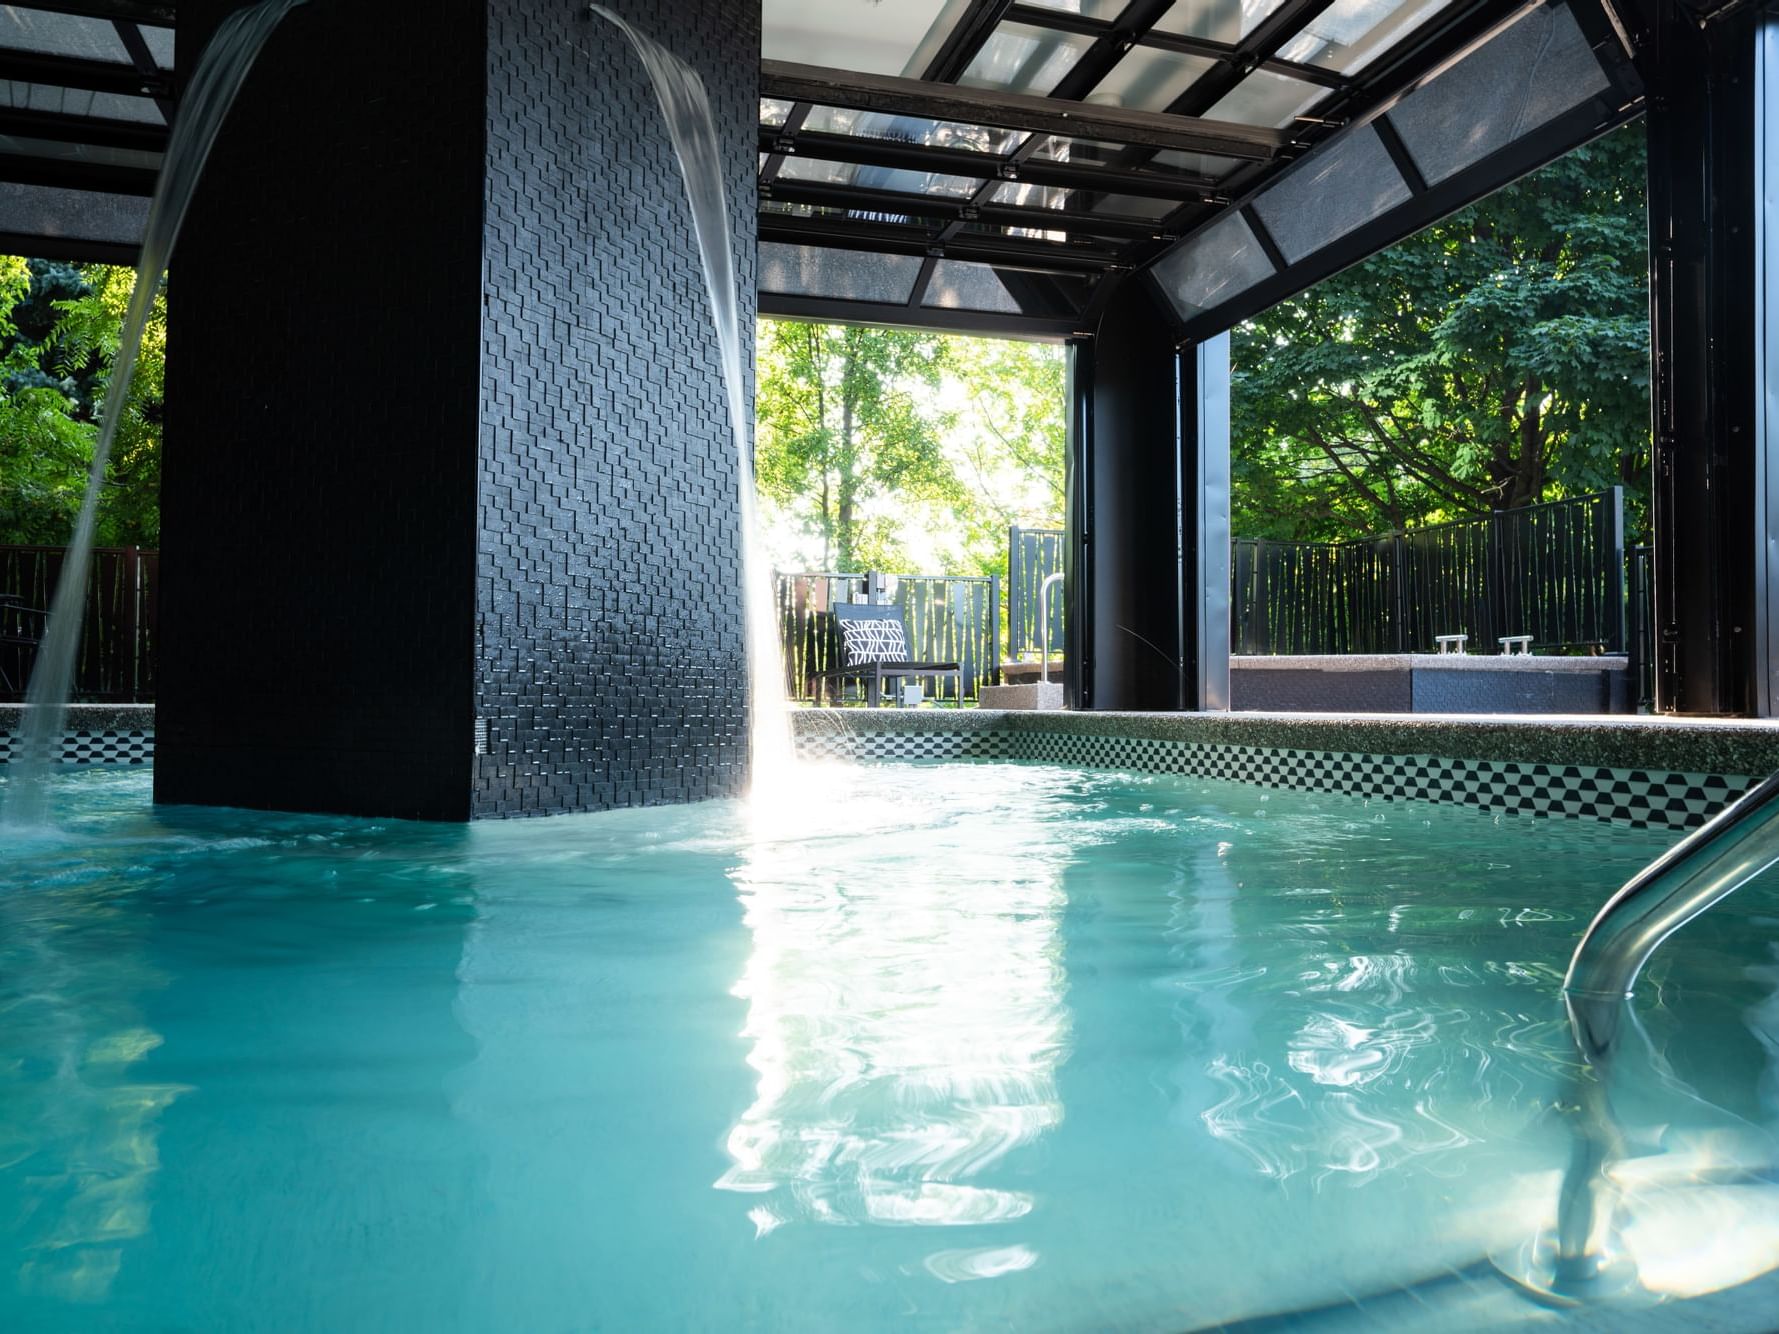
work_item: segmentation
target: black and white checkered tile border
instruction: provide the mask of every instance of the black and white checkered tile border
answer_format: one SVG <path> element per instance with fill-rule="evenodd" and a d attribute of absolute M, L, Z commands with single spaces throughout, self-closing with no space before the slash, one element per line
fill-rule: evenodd
<path fill-rule="evenodd" d="M 1146 739 L 1021 732 L 1017 733 L 879 733 L 798 739 L 803 753 L 863 760 L 960 759 L 1015 759 L 1090 767 L 1178 773 L 1275 787 L 1348 793 L 1374 798 L 1453 801 L 1512 813 L 1603 820 L 1640 827 L 1687 829 L 1699 824 L 1754 785 L 1752 777 L 1395 755 L 1273 749 Z"/>
<path fill-rule="evenodd" d="M 1026 758 L 1020 746 L 1028 738 L 1002 733 L 885 733 L 857 734 L 836 732 L 822 735 L 798 735 L 797 744 L 800 753 L 811 758 L 836 758 L 866 761 L 948 759 L 1005 759 Z"/>
<path fill-rule="evenodd" d="M 153 762 L 154 736 L 152 731 L 140 730 L 67 731 L 63 736 L 60 761 L 65 764 L 116 764 L 141 765 Z M 9 763 L 22 748 L 21 739 L 10 733 L 0 733 L 0 766 Z"/>

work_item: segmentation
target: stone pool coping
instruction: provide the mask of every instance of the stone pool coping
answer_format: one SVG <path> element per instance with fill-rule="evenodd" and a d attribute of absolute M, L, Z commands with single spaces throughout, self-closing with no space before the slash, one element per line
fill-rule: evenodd
<path fill-rule="evenodd" d="M 152 730 L 155 722 L 155 709 L 154 705 L 74 704 L 68 707 L 66 726 L 68 730 Z M 18 704 L 0 704 L 0 732 L 15 733 L 21 731 L 24 716 L 30 706 Z"/>
<path fill-rule="evenodd" d="M 1560 716 L 1401 714 L 1343 715 L 1263 713 L 1209 714 L 1126 712 L 1013 711 L 932 708 L 915 710 L 801 709 L 793 712 L 793 727 L 800 736 L 835 734 L 1033 734 L 1167 741 L 1276 750 L 1439 756 L 1454 759 L 1761 777 L 1779 770 L 1779 721 L 1611 716 Z"/>
<path fill-rule="evenodd" d="M 1627 669 L 1629 660 L 1625 655 L 1571 656 L 1460 654 L 1359 654 L 1336 656 L 1300 655 L 1247 655 L 1231 657 L 1231 670 L 1265 670 L 1333 672 L 1360 672 L 1413 670 L 1553 672 L 1584 673 Z"/>

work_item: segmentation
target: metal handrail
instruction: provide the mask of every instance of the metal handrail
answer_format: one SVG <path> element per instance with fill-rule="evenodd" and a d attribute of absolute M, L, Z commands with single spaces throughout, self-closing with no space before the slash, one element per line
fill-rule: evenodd
<path fill-rule="evenodd" d="M 1627 1004 L 1636 981 L 1654 951 L 1677 930 L 1779 862 L 1779 774 L 1768 778 L 1635 875 L 1598 912 L 1575 951 L 1563 984 L 1574 1044 L 1580 1061 L 1566 1106 L 1575 1116 L 1575 1145 L 1559 1199 L 1554 1285 L 1575 1292 L 1584 1292 L 1599 1279 L 1611 1205 L 1606 1170 L 1622 1152 L 1623 1139 L 1610 1106 L 1606 1080 L 1624 1032 L 1636 1023 Z"/>

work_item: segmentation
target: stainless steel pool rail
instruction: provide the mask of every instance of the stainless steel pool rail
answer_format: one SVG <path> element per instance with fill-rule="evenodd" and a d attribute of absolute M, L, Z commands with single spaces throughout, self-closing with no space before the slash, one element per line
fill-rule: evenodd
<path fill-rule="evenodd" d="M 1637 978 L 1655 950 L 1675 932 L 1779 862 L 1779 776 L 1769 777 L 1647 866 L 1622 887 L 1595 916 L 1572 957 L 1563 987 L 1579 1063 L 1566 1107 L 1575 1117 L 1575 1145 L 1559 1199 L 1554 1285 L 1581 1293 L 1598 1278 L 1609 1227 L 1611 1197 L 1605 1171 L 1621 1152 L 1622 1138 L 1608 1100 L 1606 1079 L 1626 1029 L 1636 1027 L 1628 1002 Z"/>

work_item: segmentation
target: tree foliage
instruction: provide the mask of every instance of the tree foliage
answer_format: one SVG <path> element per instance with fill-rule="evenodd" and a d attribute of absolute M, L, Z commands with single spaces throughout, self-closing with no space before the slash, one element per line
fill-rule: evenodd
<path fill-rule="evenodd" d="M 135 275 L 127 269 L 0 257 L 0 543 L 61 544 L 69 537 L 85 491 L 99 419 Z M 99 513 L 98 538 L 103 545 L 157 545 L 159 534 L 158 499 L 166 337 L 166 293 L 159 294 L 118 431 Z"/>
<path fill-rule="evenodd" d="M 1640 124 L 1578 150 L 1538 173 L 1260 315 L 1239 329 L 1234 340 L 1233 447 L 1237 493 L 1236 531 L 1244 536 L 1326 540 L 1516 507 L 1627 481 L 1635 514 L 1645 492 L 1650 433 L 1644 142 Z"/>
<path fill-rule="evenodd" d="M 973 339 L 888 329 L 762 321 L 758 334 L 756 477 L 768 521 L 793 534 L 775 553 L 780 561 L 838 571 L 882 570 L 969 573 L 998 569 L 1004 559 L 1008 524 L 1046 525 L 1060 522 L 1063 448 L 1063 358 L 1060 349 L 1000 340 Z"/>

